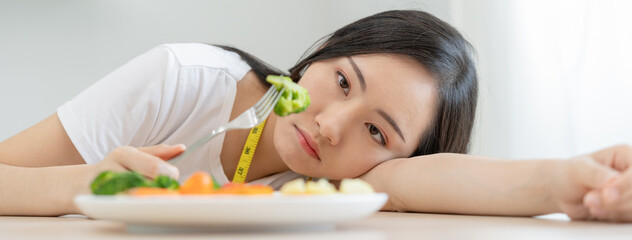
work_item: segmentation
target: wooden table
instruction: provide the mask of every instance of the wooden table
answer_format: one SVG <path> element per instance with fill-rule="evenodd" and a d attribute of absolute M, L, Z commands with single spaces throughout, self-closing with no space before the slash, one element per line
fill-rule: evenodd
<path fill-rule="evenodd" d="M 565 215 L 557 214 L 534 218 L 477 216 L 409 213 L 380 212 L 367 218 L 340 224 L 333 229 L 317 230 L 250 231 L 228 232 L 207 231 L 189 232 L 130 232 L 123 223 L 101 220 L 93 220 L 79 215 L 59 217 L 16 217 L 4 216 L 0 217 L 0 239 L 60 239 L 64 240 L 81 239 L 268 239 L 322 239 L 326 240 L 349 239 L 371 240 L 376 239 L 632 239 L 632 224 L 621 224 L 594 222 L 570 221 Z"/>

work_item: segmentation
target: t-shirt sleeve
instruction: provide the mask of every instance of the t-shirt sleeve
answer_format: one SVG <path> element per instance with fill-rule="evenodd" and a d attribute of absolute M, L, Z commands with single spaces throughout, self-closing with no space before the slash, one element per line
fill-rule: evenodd
<path fill-rule="evenodd" d="M 75 97 L 58 108 L 57 113 L 66 132 L 86 163 L 95 163 L 101 160 L 116 147 L 124 145 L 137 146 L 142 146 L 148 141 L 153 129 L 157 126 L 159 120 L 164 119 L 169 109 L 177 88 L 179 65 L 176 58 L 169 48 L 163 46 L 159 46 L 135 58 L 98 81 Z"/>

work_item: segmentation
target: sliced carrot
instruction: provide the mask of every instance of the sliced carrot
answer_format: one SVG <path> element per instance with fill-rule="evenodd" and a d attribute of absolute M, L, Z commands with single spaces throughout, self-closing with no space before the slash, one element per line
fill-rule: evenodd
<path fill-rule="evenodd" d="M 271 194 L 275 191 L 274 190 L 272 187 L 263 185 L 250 185 L 246 190 L 245 194 Z"/>
<path fill-rule="evenodd" d="M 268 194 L 272 194 L 275 190 L 269 186 L 258 184 L 252 184 L 252 185 L 240 183 L 227 183 L 215 192 L 219 194 L 240 194 L 245 195 Z"/>
<path fill-rule="evenodd" d="M 132 189 L 128 190 L 127 194 L 134 196 L 145 196 L 164 195 L 177 195 L 178 191 L 170 189 L 163 188 L 149 187 L 137 187 Z"/>
<path fill-rule="evenodd" d="M 213 192 L 213 182 L 211 177 L 208 173 L 199 171 L 192 174 L 190 178 L 183 183 L 178 190 L 180 194 L 209 194 Z"/>

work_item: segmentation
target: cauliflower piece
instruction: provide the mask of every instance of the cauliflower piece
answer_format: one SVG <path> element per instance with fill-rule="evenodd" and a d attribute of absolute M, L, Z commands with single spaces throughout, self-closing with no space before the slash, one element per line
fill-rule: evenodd
<path fill-rule="evenodd" d="M 333 194 L 337 192 L 336 188 L 333 184 L 329 183 L 329 181 L 323 178 L 322 178 L 317 181 L 308 181 L 306 184 L 306 193 L 311 194 Z"/>
<path fill-rule="evenodd" d="M 297 179 L 287 182 L 283 184 L 280 190 L 281 193 L 286 194 L 304 194 L 306 191 L 306 185 L 304 179 L 300 178 L 297 178 Z"/>
<path fill-rule="evenodd" d="M 340 187 L 340 191 L 341 193 L 350 194 L 358 194 L 375 193 L 375 191 L 372 186 L 365 181 L 364 181 L 360 179 L 343 179 L 341 182 Z"/>

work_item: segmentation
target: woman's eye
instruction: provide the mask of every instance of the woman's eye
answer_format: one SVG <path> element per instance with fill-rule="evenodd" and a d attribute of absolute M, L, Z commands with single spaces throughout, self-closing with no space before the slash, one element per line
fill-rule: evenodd
<path fill-rule="evenodd" d="M 347 94 L 348 96 L 349 90 L 349 84 L 346 78 L 342 73 L 338 72 L 337 71 L 338 78 L 337 80 L 339 85 L 343 91 L 346 97 Z"/>
<path fill-rule="evenodd" d="M 366 125 L 370 134 L 373 139 L 382 145 L 386 145 L 384 136 L 378 127 L 373 124 L 367 123 Z"/>

